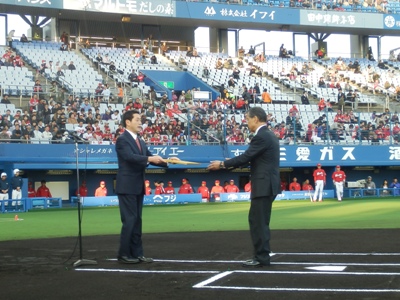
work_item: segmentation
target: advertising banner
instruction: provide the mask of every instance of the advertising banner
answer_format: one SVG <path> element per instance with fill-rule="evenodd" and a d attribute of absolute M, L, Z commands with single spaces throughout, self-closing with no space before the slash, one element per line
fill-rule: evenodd
<path fill-rule="evenodd" d="M 329 27 L 361 28 L 382 29 L 382 15 L 380 14 L 367 13 L 355 12 L 331 11 L 311 10 L 300 10 L 300 25 L 324 26 Z"/>
<path fill-rule="evenodd" d="M 249 6 L 238 5 L 226 3 L 218 3 L 208 2 L 202 3 L 194 2 L 176 1 L 176 17 L 182 18 L 200 19 L 218 21 L 227 21 L 242 22 L 280 24 L 299 24 L 300 19 L 299 14 L 299 10 L 293 9 L 289 9 L 266 6 L 249 5 Z"/>
<path fill-rule="evenodd" d="M 130 14 L 134 15 L 136 14 L 152 16 L 171 17 L 175 16 L 175 1 L 153 0 L 142 1 L 130 0 L 64 0 L 64 9 L 88 11 L 93 12 L 115 13 L 126 14 Z"/>

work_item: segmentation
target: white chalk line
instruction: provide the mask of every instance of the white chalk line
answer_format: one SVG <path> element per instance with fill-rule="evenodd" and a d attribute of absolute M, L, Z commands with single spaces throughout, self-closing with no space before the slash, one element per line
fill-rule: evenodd
<path fill-rule="evenodd" d="M 342 262 L 338 263 L 324 262 L 278 262 L 272 261 L 271 264 L 274 265 L 305 265 L 307 266 L 312 265 L 316 265 L 343 266 L 341 265 L 352 266 L 400 266 L 400 263 L 348 263 Z M 244 261 L 230 260 L 181 260 L 159 259 L 154 259 L 154 262 L 175 263 L 189 263 L 202 264 L 212 263 L 233 264 L 242 264 Z M 115 261 L 118 259 L 107 259 L 107 261 Z"/>
<path fill-rule="evenodd" d="M 77 271 L 98 272 L 110 272 L 131 273 L 149 273 L 170 274 L 212 274 L 221 273 L 218 271 L 181 271 L 175 270 L 177 271 L 165 270 L 134 270 L 128 269 L 130 270 L 124 269 L 109 269 L 101 268 L 97 269 L 93 268 L 83 268 L 81 269 L 74 269 Z"/>
<path fill-rule="evenodd" d="M 400 273 L 371 273 L 349 272 L 320 272 L 298 271 L 246 271 L 227 271 L 212 277 L 193 286 L 193 288 L 214 289 L 241 290 L 268 291 L 276 291 L 299 292 L 336 292 L 359 293 L 396 293 L 400 292 L 400 289 L 353 289 L 315 288 L 283 288 L 261 287 L 250 287 L 228 286 L 214 286 L 208 285 L 222 278 L 235 273 L 244 273 L 251 274 L 249 273 L 266 274 L 287 274 L 318 275 L 322 274 L 327 275 L 378 275 L 376 276 L 386 275 L 391 276 L 396 275 L 400 275 Z"/>
<path fill-rule="evenodd" d="M 400 253 L 377 253 L 373 252 L 369 253 L 293 253 L 287 252 L 289 253 L 273 253 L 276 255 L 283 255 L 306 256 L 312 255 L 321 256 L 400 256 Z"/>
<path fill-rule="evenodd" d="M 400 289 L 336 289 L 330 288 L 326 289 L 310 288 L 272 288 L 250 287 L 224 286 L 197 286 L 197 285 L 193 288 L 214 289 L 240 290 L 268 291 L 275 291 L 298 292 L 334 292 L 357 293 L 399 293 Z"/>
<path fill-rule="evenodd" d="M 194 288 L 198 288 L 203 287 L 220 279 L 229 275 L 233 273 L 232 271 L 227 271 L 222 273 L 221 273 L 214 276 L 193 286 Z"/>

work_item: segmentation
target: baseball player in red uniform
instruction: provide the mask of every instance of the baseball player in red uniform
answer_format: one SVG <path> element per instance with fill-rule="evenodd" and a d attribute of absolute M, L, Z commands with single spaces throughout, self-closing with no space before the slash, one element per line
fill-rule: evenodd
<path fill-rule="evenodd" d="M 52 198 L 52 197 L 51 193 L 49 189 L 46 185 L 46 181 L 44 180 L 41 181 L 41 186 L 37 189 L 36 196 L 37 197 L 41 197 Z"/>
<path fill-rule="evenodd" d="M 314 190 L 313 186 L 310 184 L 308 179 L 306 179 L 303 184 L 302 189 L 304 191 L 310 191 Z"/>
<path fill-rule="evenodd" d="M 193 189 L 191 185 L 188 183 L 187 179 L 183 178 L 185 179 L 182 179 L 182 184 L 180 188 L 179 189 L 178 194 L 189 194 L 193 193 Z"/>
<path fill-rule="evenodd" d="M 343 172 L 338 164 L 336 167 L 336 171 L 332 174 L 333 184 L 334 184 L 336 188 L 336 192 L 338 201 L 342 201 L 343 193 L 343 188 L 346 178 L 344 171 Z"/>
<path fill-rule="evenodd" d="M 82 181 L 82 183 L 78 190 L 76 194 L 78 194 L 79 191 L 79 195 L 82 197 L 86 197 L 88 194 L 88 189 L 86 185 L 86 181 Z"/>
<path fill-rule="evenodd" d="M 198 189 L 197 193 L 200 193 L 202 196 L 202 202 L 208 202 L 210 197 L 210 193 L 208 187 L 206 185 L 206 181 L 202 181 L 201 185 Z"/>
<path fill-rule="evenodd" d="M 321 164 L 319 163 L 318 162 L 317 167 L 316 171 L 315 169 L 313 174 L 315 185 L 315 192 L 313 198 L 313 202 L 316 202 L 318 195 L 318 201 L 321 202 L 322 202 L 323 189 L 325 184 L 326 184 L 326 175 L 325 171 L 321 168 Z"/>
<path fill-rule="evenodd" d="M 103 197 L 107 196 L 107 190 L 106 186 L 105 181 L 101 181 L 100 184 L 100 185 L 95 191 L 95 197 Z"/>
<path fill-rule="evenodd" d="M 163 188 L 163 183 L 162 181 L 158 181 L 156 182 L 155 183 L 156 186 L 155 191 L 155 195 L 160 195 L 165 193 L 164 186 Z"/>
<path fill-rule="evenodd" d="M 149 180 L 145 180 L 145 195 L 150 195 L 152 192 L 150 185 L 150 181 Z"/>
<path fill-rule="evenodd" d="M 244 191 L 247 192 L 251 192 L 251 179 L 244 187 Z"/>
<path fill-rule="evenodd" d="M 300 185 L 297 181 L 297 179 L 298 178 L 294 177 L 292 182 L 290 183 L 289 187 L 289 191 L 299 191 L 301 190 L 301 186 Z"/>
<path fill-rule="evenodd" d="M 215 200 L 216 201 L 220 201 L 220 194 L 225 192 L 225 190 L 221 185 L 220 187 L 220 182 L 219 180 L 215 180 L 215 184 L 212 188 L 211 191 L 211 195 Z"/>
<path fill-rule="evenodd" d="M 225 187 L 225 192 L 228 193 L 237 193 L 239 192 L 239 188 L 234 184 L 234 180 L 232 178 L 229 183 L 230 184 Z"/>
<path fill-rule="evenodd" d="M 175 194 L 175 190 L 173 186 L 172 185 L 172 181 L 168 181 L 168 183 L 167 187 L 164 188 L 165 194 Z"/>
<path fill-rule="evenodd" d="M 32 198 L 36 196 L 36 192 L 33 186 L 33 183 L 32 182 L 28 182 L 28 198 Z"/>

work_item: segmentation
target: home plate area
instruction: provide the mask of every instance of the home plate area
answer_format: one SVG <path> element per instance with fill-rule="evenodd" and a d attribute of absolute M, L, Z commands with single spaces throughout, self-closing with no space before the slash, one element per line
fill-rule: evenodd
<path fill-rule="evenodd" d="M 271 267 L 253 268 L 242 268 L 241 261 L 227 260 L 189 260 L 155 259 L 155 263 L 146 265 L 141 264 L 139 268 L 119 264 L 112 268 L 80 268 L 75 270 L 81 272 L 120 273 L 121 277 L 127 274 L 139 273 L 143 276 L 151 275 L 154 281 L 158 281 L 156 276 L 174 275 L 175 280 L 179 280 L 179 275 L 187 277 L 194 274 L 203 276 L 204 280 L 192 285 L 192 289 L 207 289 L 218 290 L 271 292 L 322 293 L 339 293 L 347 296 L 343 299 L 354 299 L 355 294 L 376 295 L 381 299 L 386 293 L 388 297 L 400 297 L 400 253 L 272 253 Z M 116 259 L 108 259 L 110 263 Z"/>

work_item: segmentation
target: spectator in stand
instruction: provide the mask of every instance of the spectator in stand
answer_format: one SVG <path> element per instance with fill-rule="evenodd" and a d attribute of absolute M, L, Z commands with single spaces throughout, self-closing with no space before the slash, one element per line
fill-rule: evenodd
<path fill-rule="evenodd" d="M 89 113 L 87 112 L 92 109 L 92 106 L 90 104 L 88 99 L 86 98 L 85 98 L 83 103 L 81 104 L 80 108 L 83 109 L 84 109 L 85 113 Z"/>
<path fill-rule="evenodd" d="M 319 162 L 317 165 L 317 169 L 314 170 L 313 174 L 315 185 L 315 192 L 313 198 L 313 202 L 316 202 L 318 196 L 318 201 L 321 202 L 322 202 L 323 192 L 324 186 L 326 183 L 326 175 L 325 171 L 321 168 L 321 164 Z"/>
<path fill-rule="evenodd" d="M 326 84 L 323 77 L 320 77 L 319 81 L 318 82 L 318 87 L 321 88 L 326 88 Z"/>
<path fill-rule="evenodd" d="M 68 66 L 68 70 L 72 70 L 70 71 L 76 70 L 76 68 L 73 62 L 74 61 L 70 61 L 70 64 Z"/>
<path fill-rule="evenodd" d="M 46 181 L 45 180 L 41 180 L 41 186 L 37 189 L 36 193 L 36 197 L 39 197 L 52 198 L 52 195 L 49 189 L 46 185 Z"/>
<path fill-rule="evenodd" d="M 210 192 L 207 186 L 206 185 L 206 181 L 202 181 L 201 185 L 198 189 L 197 193 L 200 193 L 202 196 L 202 202 L 209 202 L 210 196 Z"/>
<path fill-rule="evenodd" d="M 220 182 L 219 180 L 215 180 L 215 185 L 212 187 L 211 192 L 211 197 L 215 200 L 213 201 L 219 202 L 220 200 L 220 195 L 221 193 L 225 193 L 225 191 L 224 187 L 220 186 Z"/>
<path fill-rule="evenodd" d="M 301 97 L 301 103 L 306 105 L 310 104 L 308 96 L 308 92 L 306 90 Z"/>
<path fill-rule="evenodd" d="M 145 180 L 144 185 L 145 183 L 145 195 L 150 195 L 152 192 L 150 185 L 150 181 L 149 180 Z"/>
<path fill-rule="evenodd" d="M 182 178 L 182 184 L 179 189 L 178 192 L 178 194 L 191 194 L 193 193 L 193 189 L 191 185 L 189 184 L 188 180 L 184 178 L 183 180 Z"/>
<path fill-rule="evenodd" d="M 66 62 L 67 61 L 63 61 L 63 65 L 62 63 L 61 68 L 63 71 L 68 70 L 68 66 Z"/>
<path fill-rule="evenodd" d="M 101 181 L 100 184 L 100 185 L 95 191 L 95 195 L 93 196 L 98 197 L 103 197 L 107 196 L 107 190 L 106 186 L 105 181 Z"/>
<path fill-rule="evenodd" d="M 25 43 L 29 42 L 29 41 L 25 34 L 22 34 L 21 39 L 20 37 L 20 42 Z"/>
<path fill-rule="evenodd" d="M 167 187 L 164 188 L 165 195 L 166 194 L 175 194 L 175 190 L 173 186 L 172 185 L 172 181 L 168 181 L 168 183 Z"/>
<path fill-rule="evenodd" d="M 238 187 L 234 184 L 234 180 L 232 178 L 229 183 L 229 184 L 224 187 L 226 193 L 238 193 L 240 192 Z"/>
<path fill-rule="evenodd" d="M 268 104 L 272 103 L 272 100 L 270 95 L 267 90 L 268 89 L 264 89 L 262 94 L 261 95 L 261 96 L 263 103 L 268 103 Z"/>
<path fill-rule="evenodd" d="M 128 79 L 131 83 L 136 82 L 136 84 L 139 80 L 138 81 L 138 76 L 135 71 L 136 70 L 132 70 L 128 77 Z"/>
<path fill-rule="evenodd" d="M 400 195 L 400 183 L 399 183 L 397 178 L 393 178 L 393 182 L 390 184 L 389 188 L 392 188 L 393 190 L 393 195 L 396 196 Z"/>
<path fill-rule="evenodd" d="M 338 201 L 342 201 L 343 195 L 343 189 L 345 182 L 346 178 L 346 174 L 341 170 L 339 165 L 337 165 L 336 168 L 335 172 L 332 175 L 333 183 L 335 187 L 336 191 L 336 194 Z"/>
<path fill-rule="evenodd" d="M 11 103 L 8 97 L 9 97 L 8 94 L 3 94 L 3 97 L 0 103 L 3 104 L 11 104 Z"/>
<path fill-rule="evenodd" d="M 204 66 L 202 73 L 202 77 L 205 78 L 209 78 L 210 74 L 210 71 L 207 66 Z"/>
<path fill-rule="evenodd" d="M 1 173 L 0 188 L 0 201 L 8 200 L 9 198 L 9 184 L 7 181 L 7 174 L 4 172 Z"/>
<path fill-rule="evenodd" d="M 318 110 L 321 111 L 325 111 L 326 105 L 324 98 L 320 98 L 320 100 L 318 104 Z"/>
<path fill-rule="evenodd" d="M 289 191 L 299 191 L 301 190 L 301 186 L 300 185 L 297 181 L 297 179 L 298 178 L 294 177 L 292 182 L 290 183 L 289 187 Z"/>

